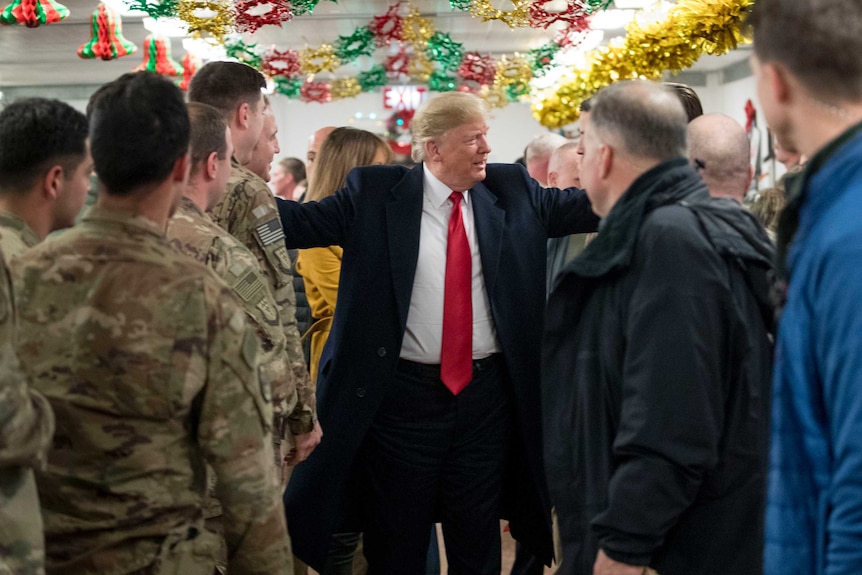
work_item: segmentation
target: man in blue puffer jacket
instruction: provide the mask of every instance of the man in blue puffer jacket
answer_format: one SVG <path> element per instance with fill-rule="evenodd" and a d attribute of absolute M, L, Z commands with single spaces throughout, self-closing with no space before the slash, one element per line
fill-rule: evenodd
<path fill-rule="evenodd" d="M 768 123 L 783 148 L 799 152 L 811 158 L 806 170 L 787 183 L 789 202 L 780 220 L 778 232 L 779 271 L 783 271 L 784 289 L 777 290 L 785 302 L 778 335 L 774 382 L 772 436 L 766 531 L 765 574 L 852 575 L 862 574 L 862 299 L 862 47 L 862 4 L 857 0 L 758 0 L 751 17 L 754 33 L 754 65 L 759 97 Z"/>

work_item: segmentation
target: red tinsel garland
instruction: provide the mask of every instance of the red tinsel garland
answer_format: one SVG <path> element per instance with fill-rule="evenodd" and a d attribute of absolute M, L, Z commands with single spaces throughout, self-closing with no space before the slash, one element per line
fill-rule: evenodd
<path fill-rule="evenodd" d="M 529 11 L 530 27 L 547 29 L 552 24 L 558 21 L 563 21 L 569 23 L 573 23 L 577 22 L 588 15 L 587 6 L 580 0 L 567 0 L 567 6 L 565 10 L 560 12 L 548 12 L 543 6 L 552 0 L 533 0 L 529 7 Z"/>
<path fill-rule="evenodd" d="M 325 82 L 311 82 L 305 81 L 300 90 L 300 96 L 302 101 L 307 102 L 312 102 L 323 103 L 331 101 L 331 96 L 330 85 Z"/>
<path fill-rule="evenodd" d="M 280 25 L 293 19 L 294 13 L 288 0 L 239 0 L 234 4 L 235 19 L 237 30 L 241 32 L 253 33 L 263 26 L 268 25 Z M 257 7 L 269 5 L 269 10 L 261 14 L 251 14 L 252 10 Z"/>
<path fill-rule="evenodd" d="M 496 72 L 496 64 L 493 58 L 489 55 L 483 56 L 477 52 L 466 52 L 456 74 L 466 81 L 473 81 L 483 85 L 489 85 L 493 83 Z"/>
<path fill-rule="evenodd" d="M 261 68 L 263 73 L 271 77 L 278 76 L 288 78 L 295 78 L 301 76 L 300 60 L 298 52 L 289 49 L 282 51 L 275 48 L 271 48 L 265 52 L 261 59 L 262 64 Z"/>
<path fill-rule="evenodd" d="M 375 38 L 375 43 L 379 46 L 390 45 L 393 41 L 398 42 L 403 42 L 403 19 L 398 13 L 401 4 L 393 4 L 384 15 L 374 17 L 368 26 Z"/>

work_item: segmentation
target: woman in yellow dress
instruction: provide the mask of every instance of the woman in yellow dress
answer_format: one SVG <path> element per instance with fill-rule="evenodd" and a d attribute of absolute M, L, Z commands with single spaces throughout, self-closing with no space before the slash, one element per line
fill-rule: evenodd
<path fill-rule="evenodd" d="M 345 186 L 348 173 L 355 167 L 388 164 L 392 159 L 392 151 L 384 140 L 371 132 L 349 127 L 342 127 L 334 130 L 324 141 L 315 161 L 317 166 L 309 183 L 305 201 L 319 201 L 333 194 Z M 309 366 L 312 384 L 316 384 L 319 363 L 323 348 L 329 335 L 336 303 L 343 249 L 339 246 L 299 250 L 295 268 L 304 279 L 308 301 L 315 321 L 309 331 L 311 339 L 311 350 Z"/>

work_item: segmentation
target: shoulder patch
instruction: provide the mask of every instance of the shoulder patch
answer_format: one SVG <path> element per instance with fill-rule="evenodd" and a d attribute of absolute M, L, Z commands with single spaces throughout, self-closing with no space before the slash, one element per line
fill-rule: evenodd
<path fill-rule="evenodd" d="M 275 217 L 259 225 L 255 228 L 257 234 L 263 246 L 269 246 L 280 240 L 284 240 L 285 237 L 281 225 L 279 218 Z"/>

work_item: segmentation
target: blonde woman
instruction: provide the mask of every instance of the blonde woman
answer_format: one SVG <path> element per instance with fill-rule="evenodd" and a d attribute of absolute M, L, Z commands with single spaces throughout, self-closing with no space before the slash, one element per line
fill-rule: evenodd
<path fill-rule="evenodd" d="M 347 127 L 334 129 L 325 140 L 316 158 L 317 168 L 314 172 L 306 196 L 305 202 L 318 201 L 334 194 L 338 190 L 345 186 L 348 173 L 355 167 L 389 164 L 393 154 L 383 139 L 368 131 Z M 301 249 L 297 258 L 296 270 L 304 279 L 308 300 L 315 322 L 309 330 L 311 341 L 311 358 L 309 364 L 312 383 L 316 383 L 320 357 L 329 334 L 335 308 L 343 249 L 339 246 L 331 246 L 323 248 Z"/>
<path fill-rule="evenodd" d="M 334 129 L 325 139 L 315 161 L 316 165 L 305 198 L 306 202 L 320 201 L 345 186 L 348 173 L 355 167 L 389 164 L 392 159 L 392 152 L 384 140 L 368 131 L 347 127 Z M 315 321 L 307 332 L 311 339 L 311 351 L 309 365 L 311 381 L 316 384 L 321 354 L 329 335 L 335 310 L 343 250 L 339 245 L 321 248 L 301 249 L 297 257 L 295 268 L 304 280 L 308 302 Z M 340 533 L 333 536 L 329 552 L 323 572 L 324 575 L 352 575 L 354 556 L 359 540 L 359 533 Z"/>

